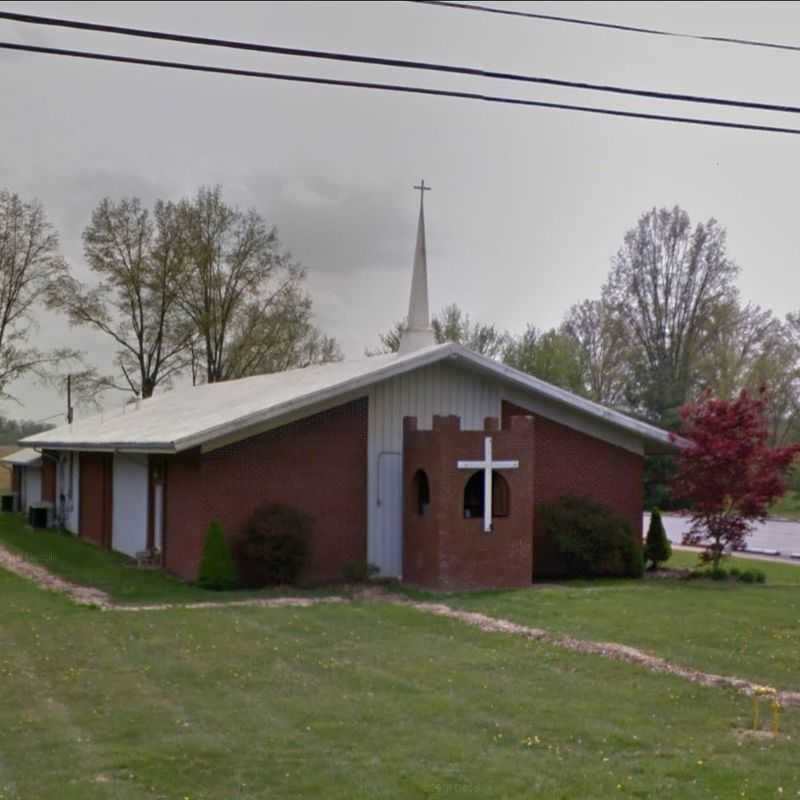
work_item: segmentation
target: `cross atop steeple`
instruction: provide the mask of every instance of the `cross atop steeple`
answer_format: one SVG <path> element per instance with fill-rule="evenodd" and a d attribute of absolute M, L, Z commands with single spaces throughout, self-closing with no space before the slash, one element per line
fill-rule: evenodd
<path fill-rule="evenodd" d="M 420 191 L 421 203 L 424 198 L 424 191 L 430 191 L 431 187 L 425 185 L 423 178 L 419 185 L 414 185 L 413 189 Z"/>
<path fill-rule="evenodd" d="M 419 185 L 412 187 L 420 193 L 420 208 L 408 314 L 406 326 L 400 341 L 399 353 L 403 354 L 435 344 L 435 337 L 430 322 L 428 296 L 426 244 L 424 212 L 424 192 L 432 189 L 421 180 Z"/>

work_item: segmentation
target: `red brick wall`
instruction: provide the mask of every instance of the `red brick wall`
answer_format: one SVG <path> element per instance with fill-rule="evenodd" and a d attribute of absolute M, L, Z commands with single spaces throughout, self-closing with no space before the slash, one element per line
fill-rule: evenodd
<path fill-rule="evenodd" d="M 81 452 L 79 458 L 80 477 L 79 482 L 79 535 L 103 547 L 110 547 L 112 532 L 113 455 L 106 453 L 97 453 Z"/>
<path fill-rule="evenodd" d="M 206 530 L 211 520 L 219 519 L 229 540 L 234 540 L 257 506 L 269 502 L 282 502 L 311 514 L 313 519 L 311 565 L 302 579 L 308 583 L 339 579 L 347 562 L 366 561 L 367 400 L 361 399 L 286 426 L 204 454 L 197 450 L 167 459 L 166 468 L 164 564 L 167 568 L 186 579 L 195 579 Z"/>
<path fill-rule="evenodd" d="M 534 503 L 551 502 L 566 494 L 589 497 L 610 507 L 629 521 L 635 534 L 641 538 L 643 503 L 643 457 L 631 452 L 537 415 L 535 415 L 535 469 L 533 487 Z M 557 576 L 560 564 L 553 544 L 537 534 L 534 518 L 534 577 Z M 531 414 L 527 410 L 505 401 L 502 408 L 503 428 L 507 427 L 512 416 Z"/>
<path fill-rule="evenodd" d="M 532 420 L 516 419 L 511 430 L 498 430 L 497 420 L 487 419 L 485 431 L 460 431 L 458 417 L 434 417 L 433 430 L 417 431 L 414 418 L 406 420 L 404 427 L 404 579 L 412 583 L 444 590 L 484 587 L 509 587 L 530 585 L 531 576 L 533 506 L 529 499 L 534 470 L 534 433 Z M 492 533 L 485 533 L 483 518 L 464 518 L 464 487 L 475 470 L 458 470 L 458 460 L 475 460 L 483 457 L 486 432 L 492 434 L 494 459 L 519 460 L 519 468 L 501 471 L 510 489 L 510 512 L 507 517 L 494 517 Z M 412 486 L 417 469 L 423 469 L 428 476 L 431 502 L 426 514 L 419 516 Z"/>

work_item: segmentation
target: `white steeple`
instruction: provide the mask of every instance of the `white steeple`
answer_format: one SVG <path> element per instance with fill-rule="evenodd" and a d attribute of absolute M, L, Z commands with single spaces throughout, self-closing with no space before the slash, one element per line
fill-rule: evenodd
<path fill-rule="evenodd" d="M 426 186 L 423 181 L 413 188 L 420 191 L 420 208 L 408 314 L 407 325 L 400 338 L 399 353 L 404 354 L 436 344 L 435 337 L 430 322 L 428 295 L 426 248 L 424 212 L 424 191 L 429 191 L 430 187 Z"/>

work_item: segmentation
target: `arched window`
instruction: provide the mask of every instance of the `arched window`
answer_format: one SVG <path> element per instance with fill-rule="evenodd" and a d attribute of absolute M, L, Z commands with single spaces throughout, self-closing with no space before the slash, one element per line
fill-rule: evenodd
<path fill-rule="evenodd" d="M 418 515 L 423 516 L 426 512 L 430 504 L 430 489 L 427 475 L 424 470 L 418 469 L 414 475 L 412 482 L 412 496 L 414 499 L 414 507 Z"/>
<path fill-rule="evenodd" d="M 482 518 L 484 513 L 484 475 L 483 471 L 477 471 L 467 481 L 464 490 L 463 509 L 464 517 L 469 518 L 478 517 Z"/>
<path fill-rule="evenodd" d="M 505 477 L 497 471 L 492 471 L 492 507 L 493 517 L 505 517 L 509 515 L 510 511 L 510 491 L 508 483 Z"/>
<path fill-rule="evenodd" d="M 484 512 L 484 471 L 479 471 L 472 474 L 464 487 L 463 513 L 465 518 L 483 518 Z M 492 471 L 492 518 L 503 517 L 510 515 L 510 489 L 507 481 L 498 471 Z"/>

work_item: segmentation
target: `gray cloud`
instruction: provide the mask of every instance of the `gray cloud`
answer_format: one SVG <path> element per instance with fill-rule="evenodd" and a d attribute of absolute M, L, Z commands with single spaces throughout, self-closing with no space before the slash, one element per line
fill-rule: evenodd
<path fill-rule="evenodd" d="M 800 306 L 800 276 L 796 228 L 797 143 L 794 139 L 466 103 L 67 61 L 42 56 L 1 54 L 0 185 L 41 200 L 61 234 L 63 250 L 78 274 L 85 278 L 80 235 L 96 202 L 104 195 L 177 198 L 204 185 L 222 184 L 227 198 L 243 207 L 255 206 L 277 227 L 284 244 L 307 268 L 319 324 L 342 341 L 348 354 L 357 355 L 405 311 L 418 206 L 411 187 L 422 175 L 435 189 L 426 199 L 432 304 L 457 302 L 474 315 L 516 331 L 528 323 L 556 325 L 570 304 L 597 294 L 624 233 L 647 207 L 680 203 L 696 220 L 714 216 L 728 229 L 731 253 L 742 266 L 742 295 L 781 314 Z M 184 3 L 6 3 L 23 11 L 260 41 L 451 62 L 569 78 L 786 102 L 795 94 L 796 54 L 774 53 L 495 18 L 407 4 L 349 3 L 194 4 L 189 17 Z M 769 122 L 787 122 L 777 115 L 705 109 L 482 81 L 301 61 L 2 24 L 5 38 L 301 73 L 361 77 L 591 104 Z M 651 25 L 782 40 L 800 21 L 796 5 L 717 5 L 632 3 L 596 5 L 537 3 L 531 8 Z M 38 335 L 42 346 L 66 341 L 84 348 L 100 365 L 109 363 L 113 349 L 102 339 L 43 315 Z M 8 412 L 41 417 L 62 405 L 60 397 L 25 383 L 15 388 L 25 406 Z"/>

